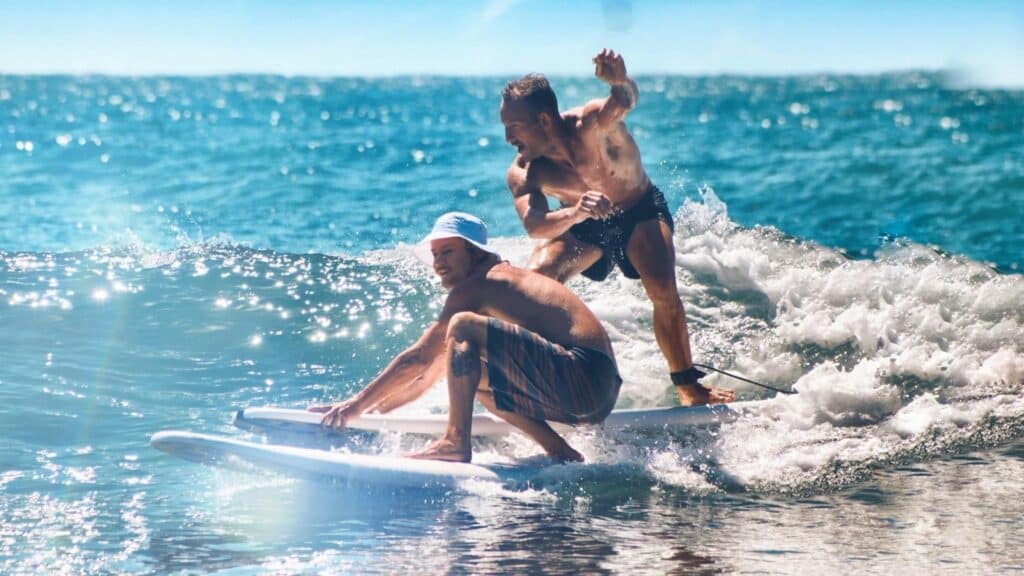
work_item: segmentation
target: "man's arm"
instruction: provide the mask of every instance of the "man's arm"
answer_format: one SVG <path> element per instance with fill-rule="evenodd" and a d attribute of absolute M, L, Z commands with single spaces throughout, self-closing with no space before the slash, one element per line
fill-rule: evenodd
<path fill-rule="evenodd" d="M 430 325 L 416 342 L 393 359 L 381 373 L 362 390 L 350 398 L 342 402 L 326 405 L 310 406 L 307 410 L 326 413 L 322 421 L 324 425 L 340 428 L 345 426 L 347 421 L 369 411 L 385 407 L 390 410 L 416 399 L 440 378 L 441 371 L 431 369 L 444 350 L 444 337 L 447 330 L 447 321 L 443 322 L 439 319 Z M 398 399 L 405 400 L 400 403 L 393 401 Z M 412 394 L 414 390 L 419 392 Z"/>
<path fill-rule="evenodd" d="M 627 74 L 622 55 L 606 49 L 594 57 L 595 76 L 610 85 L 611 89 L 609 96 L 603 99 L 589 102 L 584 108 L 583 118 L 593 116 L 596 120 L 599 127 L 605 128 L 622 121 L 628 112 L 636 105 L 638 97 L 638 89 L 636 83 Z"/>
<path fill-rule="evenodd" d="M 444 355 L 439 355 L 420 378 L 406 386 L 398 389 L 377 403 L 371 410 L 384 414 L 414 401 L 428 391 L 446 371 L 447 363 Z"/>
<path fill-rule="evenodd" d="M 547 198 L 537 186 L 527 180 L 527 168 L 522 167 L 514 160 L 507 173 L 507 184 L 513 195 L 517 212 L 529 237 L 535 239 L 552 239 L 566 233 L 572 226 L 590 218 L 602 218 L 608 215 L 612 207 L 610 200 L 602 193 L 595 191 L 586 191 L 574 206 L 561 208 L 554 211 L 549 210 Z"/>
<path fill-rule="evenodd" d="M 529 237 L 536 239 L 546 239 L 555 238 L 565 233 L 572 226 L 581 221 L 576 207 L 568 207 L 553 211 L 549 209 L 547 199 L 537 186 L 527 181 L 527 168 L 521 167 L 515 160 L 507 171 L 507 184 L 513 196 L 517 212 Z"/>
<path fill-rule="evenodd" d="M 377 377 L 361 391 L 349 399 L 335 404 L 309 407 L 309 411 L 326 413 L 322 421 L 323 425 L 344 429 L 347 421 L 371 410 L 380 411 L 390 411 L 418 398 L 438 380 L 445 370 L 445 339 L 451 318 L 459 311 L 476 311 L 479 307 L 481 288 L 475 284 L 465 283 L 450 292 L 436 321 L 429 326 L 415 343 L 393 359 Z"/>

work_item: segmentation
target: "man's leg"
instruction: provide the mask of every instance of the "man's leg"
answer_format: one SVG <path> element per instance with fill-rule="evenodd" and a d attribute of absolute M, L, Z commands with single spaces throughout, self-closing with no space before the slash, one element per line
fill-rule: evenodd
<path fill-rule="evenodd" d="M 408 456 L 415 458 L 433 459 L 467 462 L 471 460 L 471 438 L 472 404 L 475 396 L 491 411 L 528 435 L 540 444 L 551 458 L 559 462 L 584 460 L 582 456 L 568 445 L 546 422 L 534 420 L 514 413 L 497 409 L 488 385 L 486 371 L 482 369 L 482 360 L 486 358 L 487 344 L 488 317 L 468 312 L 462 312 L 453 316 L 450 322 L 447 336 L 449 403 L 449 422 L 444 436 L 421 451 Z"/>
<path fill-rule="evenodd" d="M 582 455 L 574 449 L 544 421 L 534 420 L 518 414 L 498 409 L 495 403 L 492 391 L 481 385 L 476 397 L 488 410 L 522 431 L 542 446 L 550 458 L 557 462 L 582 462 L 584 459 Z"/>
<path fill-rule="evenodd" d="M 601 249 L 594 245 L 578 241 L 569 232 L 554 239 L 544 241 L 535 248 L 527 264 L 527 268 L 542 274 L 563 283 L 573 276 L 587 269 L 599 260 L 602 255 Z"/>
<path fill-rule="evenodd" d="M 656 339 L 661 350 L 668 363 L 670 372 L 680 372 L 693 366 L 688 330 L 684 308 L 679 295 L 675 275 L 675 259 L 671 228 L 665 222 L 655 219 L 637 223 L 627 245 L 627 256 L 639 274 L 642 283 L 653 305 L 653 322 Z M 729 402 L 736 397 L 732 390 L 694 385 L 675 386 L 680 404 L 689 405 Z"/>
<path fill-rule="evenodd" d="M 459 312 L 450 319 L 446 340 L 448 365 L 447 375 L 449 395 L 449 419 L 445 435 L 421 451 L 408 456 L 415 458 L 467 462 L 471 461 L 471 430 L 473 401 L 481 381 L 482 360 L 487 348 L 487 327 L 488 317 L 469 312 Z"/>

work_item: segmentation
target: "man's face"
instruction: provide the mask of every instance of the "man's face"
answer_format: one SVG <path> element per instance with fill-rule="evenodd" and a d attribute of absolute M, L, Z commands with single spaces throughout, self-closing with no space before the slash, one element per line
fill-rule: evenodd
<path fill-rule="evenodd" d="M 464 281 L 469 275 L 473 267 L 473 261 L 466 242 L 460 238 L 445 238 L 431 241 L 431 250 L 433 257 L 433 269 L 440 279 L 444 288 L 449 289 Z"/>
<path fill-rule="evenodd" d="M 548 139 L 541 121 L 541 115 L 532 111 L 528 106 L 520 102 L 503 102 L 500 111 L 501 120 L 505 128 L 505 141 L 517 148 L 523 159 L 530 161 L 542 155 Z"/>

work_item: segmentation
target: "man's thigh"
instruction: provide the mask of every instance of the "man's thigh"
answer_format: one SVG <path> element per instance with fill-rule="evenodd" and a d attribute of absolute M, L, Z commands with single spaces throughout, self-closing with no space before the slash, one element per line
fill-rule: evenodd
<path fill-rule="evenodd" d="M 579 241 L 568 232 L 556 238 L 542 241 L 534 249 L 527 266 L 530 269 L 562 282 L 589 268 L 601 258 L 603 254 L 602 250 L 594 245 Z"/>
<path fill-rule="evenodd" d="M 675 258 L 672 231 L 668 224 L 658 219 L 653 219 L 637 223 L 627 244 L 626 253 L 630 261 L 642 279 L 648 278 L 674 282 L 675 274 Z"/>

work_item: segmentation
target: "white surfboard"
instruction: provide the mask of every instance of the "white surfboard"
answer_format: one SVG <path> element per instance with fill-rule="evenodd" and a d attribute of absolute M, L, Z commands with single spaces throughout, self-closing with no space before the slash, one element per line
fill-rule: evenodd
<path fill-rule="evenodd" d="M 761 400 L 704 406 L 616 410 L 611 413 L 601 426 L 607 429 L 619 429 L 626 428 L 649 429 L 665 427 L 689 427 L 706 426 L 728 421 L 766 401 Z M 319 434 L 335 432 L 320 425 L 323 414 L 297 409 L 266 407 L 253 407 L 240 410 L 236 413 L 234 422 L 237 427 L 256 432 L 282 432 L 306 434 Z M 447 415 L 393 415 L 367 414 L 348 422 L 348 428 L 366 431 L 391 431 L 415 434 L 442 435 L 447 424 Z M 472 432 L 474 436 L 500 437 L 511 433 L 517 429 L 496 416 L 486 413 L 473 415 Z M 551 423 L 556 430 L 564 430 L 572 427 L 564 424 Z"/>
<path fill-rule="evenodd" d="M 245 464 L 294 476 L 330 479 L 356 486 L 379 488 L 453 488 L 465 480 L 501 481 L 506 475 L 517 471 L 513 465 L 484 465 L 424 460 L 392 456 L 354 454 L 280 445 L 255 443 L 226 437 L 181 431 L 170 430 L 155 433 L 150 440 L 152 446 L 171 455 L 188 460 L 221 467 L 235 468 Z"/>

